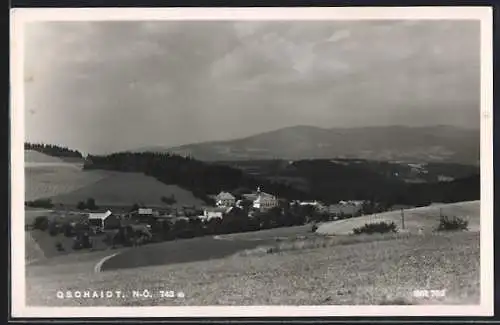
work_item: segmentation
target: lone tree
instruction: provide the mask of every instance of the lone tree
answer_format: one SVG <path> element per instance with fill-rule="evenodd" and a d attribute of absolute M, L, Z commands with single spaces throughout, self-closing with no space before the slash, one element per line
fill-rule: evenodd
<path fill-rule="evenodd" d="M 93 198 L 89 198 L 86 200 L 86 204 L 85 204 L 87 209 L 94 210 L 98 208 L 95 202 L 95 199 Z"/>
<path fill-rule="evenodd" d="M 161 201 L 166 204 L 168 205 L 172 205 L 176 203 L 177 202 L 175 197 L 173 194 L 168 197 L 164 196 L 161 197 Z"/>
<path fill-rule="evenodd" d="M 77 209 L 79 210 L 83 210 L 87 207 L 86 206 L 85 202 L 81 201 L 79 201 L 77 205 Z"/>
<path fill-rule="evenodd" d="M 140 207 L 138 203 L 134 203 L 131 208 L 130 211 L 131 212 L 133 212 L 138 211 Z"/>

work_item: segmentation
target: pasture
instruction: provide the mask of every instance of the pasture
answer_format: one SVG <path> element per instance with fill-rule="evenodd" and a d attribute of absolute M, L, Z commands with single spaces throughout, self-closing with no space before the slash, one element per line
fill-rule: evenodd
<path fill-rule="evenodd" d="M 162 196 L 169 197 L 173 195 L 176 200 L 175 206 L 194 206 L 198 207 L 204 205 L 203 201 L 193 196 L 191 192 L 174 185 L 166 185 L 149 176 L 139 173 L 130 173 L 101 170 L 82 170 L 82 163 L 70 163 L 65 160 L 49 156 L 35 151 L 25 150 L 25 201 L 30 201 L 42 198 L 51 198 L 54 204 L 68 206 L 75 206 L 80 201 L 84 201 L 91 197 L 95 199 L 97 205 L 108 206 L 130 207 L 135 203 L 158 207 L 165 205 L 161 200 Z"/>
<path fill-rule="evenodd" d="M 94 198 L 97 205 L 110 206 L 131 206 L 135 203 L 157 207 L 166 205 L 161 200 L 162 195 L 169 198 L 172 194 L 177 202 L 172 206 L 194 206 L 199 207 L 204 205 L 203 201 L 193 196 L 191 192 L 183 189 L 176 185 L 167 185 L 150 176 L 139 173 L 111 172 L 108 176 L 98 181 L 70 192 L 52 197 L 54 203 L 66 205 L 76 205 L 77 202 L 84 201 L 90 197 Z M 81 173 L 88 173 L 86 171 Z"/>
<path fill-rule="evenodd" d="M 64 162 L 61 158 L 52 156 L 33 150 L 24 150 L 24 159 L 25 163 L 62 163 Z"/>
<path fill-rule="evenodd" d="M 370 305 L 385 304 L 479 304 L 480 276 L 479 233 L 464 232 L 458 233 L 411 235 L 391 240 L 367 241 L 356 243 L 258 256 L 233 256 L 214 260 L 103 272 L 90 274 L 88 269 L 76 263 L 72 264 L 74 272 L 58 272 L 57 266 L 52 266 L 53 273 L 46 270 L 42 277 L 40 269 L 27 277 L 27 304 L 41 306 L 151 306 L 174 305 Z M 119 290 L 129 295 L 124 299 L 56 299 L 56 291 L 76 288 L 92 288 L 96 290 Z M 164 289 L 184 292 L 186 297 L 182 299 L 162 298 L 158 296 L 135 298 L 129 293 L 139 288 L 153 291 Z M 438 299 L 417 299 L 411 294 L 416 289 L 446 289 L 445 297 Z"/>
<path fill-rule="evenodd" d="M 109 172 L 103 171 L 82 171 L 76 164 L 62 163 L 55 164 L 35 163 L 30 165 L 25 165 L 25 201 L 30 201 L 42 198 L 50 198 L 77 190 L 85 187 L 109 176 Z"/>

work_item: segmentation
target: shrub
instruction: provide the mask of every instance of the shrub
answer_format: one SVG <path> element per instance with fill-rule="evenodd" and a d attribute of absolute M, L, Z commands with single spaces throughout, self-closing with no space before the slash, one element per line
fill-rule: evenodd
<path fill-rule="evenodd" d="M 44 216 L 40 216 L 36 217 L 33 225 L 34 229 L 36 229 L 44 231 L 48 229 L 49 225 L 48 217 Z"/>
<path fill-rule="evenodd" d="M 81 201 L 79 201 L 77 205 L 77 209 L 79 210 L 83 210 L 87 208 L 86 207 L 85 202 Z"/>
<path fill-rule="evenodd" d="M 311 232 L 315 232 L 318 228 L 317 224 L 313 224 L 315 225 L 312 225 Z"/>
<path fill-rule="evenodd" d="M 55 245 L 58 251 L 64 251 L 64 248 L 61 242 L 57 242 Z"/>
<path fill-rule="evenodd" d="M 31 201 L 27 201 L 25 204 L 30 207 L 48 208 L 52 208 L 54 205 L 51 200 L 52 199 L 36 199 L 38 200 Z"/>
<path fill-rule="evenodd" d="M 439 225 L 438 226 L 436 230 L 439 231 L 451 231 L 460 230 L 458 231 L 468 230 L 468 221 L 461 218 L 457 217 L 456 216 L 451 219 L 446 216 L 441 216 Z"/>
<path fill-rule="evenodd" d="M 99 208 L 98 207 L 95 202 L 95 199 L 93 198 L 88 198 L 85 203 L 86 208 L 91 210 L 95 210 Z"/>
<path fill-rule="evenodd" d="M 51 236 L 55 236 L 59 234 L 60 229 L 59 225 L 55 222 L 51 222 L 49 225 L 49 233 Z"/>
<path fill-rule="evenodd" d="M 68 223 L 65 223 L 62 228 L 63 228 L 64 235 L 67 237 L 71 237 L 75 235 L 76 234 L 75 229 L 75 228 L 72 224 Z"/>
<path fill-rule="evenodd" d="M 162 202 L 168 205 L 172 205 L 176 203 L 177 202 L 174 195 L 172 195 L 174 194 L 170 195 L 170 197 L 162 196 L 161 199 Z"/>
<path fill-rule="evenodd" d="M 129 210 L 129 212 L 133 212 L 138 211 L 140 207 L 139 204 L 136 203 L 135 202 Z"/>
<path fill-rule="evenodd" d="M 361 227 L 353 229 L 353 233 L 357 235 L 360 234 L 386 233 L 391 232 L 397 232 L 397 227 L 395 223 L 393 222 L 390 223 L 386 222 L 378 222 L 376 223 L 368 223 Z"/>

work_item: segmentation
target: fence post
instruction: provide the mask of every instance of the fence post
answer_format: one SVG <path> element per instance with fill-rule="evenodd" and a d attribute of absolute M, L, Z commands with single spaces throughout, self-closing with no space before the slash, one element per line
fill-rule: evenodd
<path fill-rule="evenodd" d="M 402 224 L 402 229 L 405 229 L 404 213 L 404 211 L 405 210 L 401 209 Z"/>

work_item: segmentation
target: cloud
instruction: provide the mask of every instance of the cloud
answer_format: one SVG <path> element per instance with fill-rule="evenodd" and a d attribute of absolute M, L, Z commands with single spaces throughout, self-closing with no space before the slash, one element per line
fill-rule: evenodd
<path fill-rule="evenodd" d="M 55 142 L 79 148 L 88 152 L 99 152 L 153 145 L 170 145 L 243 136 L 289 125 L 309 123 L 327 127 L 374 124 L 409 124 L 448 123 L 463 125 L 478 122 L 479 88 L 479 23 L 471 21 L 421 21 L 253 22 L 79 22 L 37 23 L 29 27 L 26 36 L 26 80 L 27 109 L 37 113 L 27 116 L 27 137 L 36 141 Z"/>

